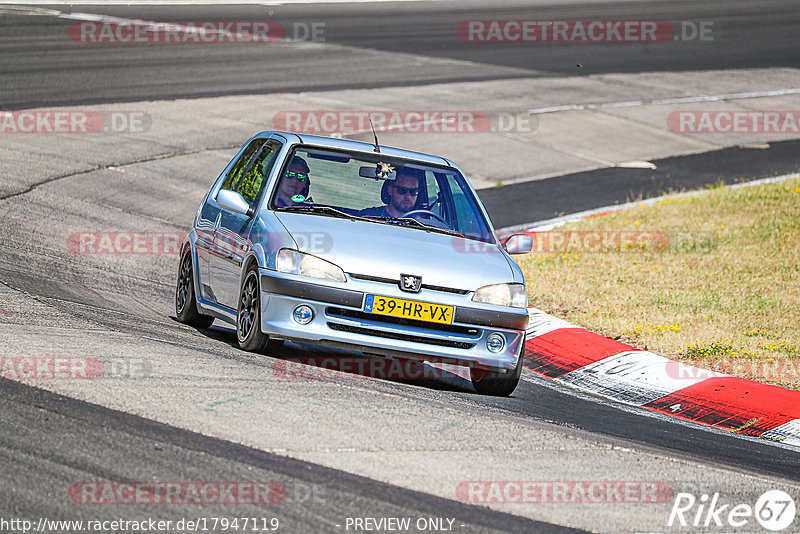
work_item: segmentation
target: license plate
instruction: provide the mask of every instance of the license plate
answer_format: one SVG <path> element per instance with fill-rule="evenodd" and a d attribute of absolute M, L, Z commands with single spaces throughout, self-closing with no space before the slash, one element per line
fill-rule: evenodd
<path fill-rule="evenodd" d="M 368 313 L 378 314 L 436 323 L 451 324 L 453 319 L 453 313 L 454 307 L 426 302 L 401 299 L 379 295 L 367 294 L 365 300 L 363 310 Z"/>

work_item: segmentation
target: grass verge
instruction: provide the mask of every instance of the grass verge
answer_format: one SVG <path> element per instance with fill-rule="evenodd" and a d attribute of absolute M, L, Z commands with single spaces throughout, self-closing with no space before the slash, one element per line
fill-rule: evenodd
<path fill-rule="evenodd" d="M 612 338 L 698 367 L 800 390 L 800 178 L 778 183 L 736 188 L 713 187 L 706 191 L 669 197 L 657 202 L 579 221 L 535 236 L 534 252 L 518 260 L 527 278 L 531 305 Z"/>

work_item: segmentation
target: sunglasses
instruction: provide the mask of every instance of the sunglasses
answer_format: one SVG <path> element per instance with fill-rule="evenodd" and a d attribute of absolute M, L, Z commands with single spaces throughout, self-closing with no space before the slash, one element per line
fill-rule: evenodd
<path fill-rule="evenodd" d="M 299 181 L 304 181 L 308 179 L 308 174 L 306 173 L 300 173 L 293 171 L 287 171 L 285 175 L 286 177 L 293 178 Z"/>
<path fill-rule="evenodd" d="M 402 196 L 409 195 L 413 196 L 417 196 L 419 192 L 419 188 L 408 188 L 394 185 L 393 187 L 398 194 Z"/>

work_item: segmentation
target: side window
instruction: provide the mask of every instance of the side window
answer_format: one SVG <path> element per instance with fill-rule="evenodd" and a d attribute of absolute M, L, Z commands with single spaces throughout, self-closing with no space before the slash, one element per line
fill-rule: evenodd
<path fill-rule="evenodd" d="M 454 205 L 458 231 L 469 236 L 485 237 L 487 232 L 483 222 L 480 217 L 479 210 L 470 196 L 466 194 L 459 183 L 455 180 L 453 176 L 448 175 L 448 184 L 451 192 Z"/>
<path fill-rule="evenodd" d="M 248 167 L 251 161 L 268 139 L 260 138 L 252 141 L 246 148 L 240 157 L 231 169 L 222 184 L 221 189 L 235 190 L 240 179 Z"/>
<path fill-rule="evenodd" d="M 263 146 L 259 153 L 254 157 L 250 165 L 244 172 L 238 185 L 237 190 L 248 203 L 252 206 L 258 199 L 265 183 L 266 177 L 268 175 L 280 146 L 279 142 L 275 140 L 268 140 Z"/>

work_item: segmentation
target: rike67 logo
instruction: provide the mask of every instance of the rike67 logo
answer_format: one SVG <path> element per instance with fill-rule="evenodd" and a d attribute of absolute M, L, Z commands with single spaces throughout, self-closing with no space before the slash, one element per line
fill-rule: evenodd
<path fill-rule="evenodd" d="M 796 514 L 795 502 L 789 494 L 780 490 L 769 490 L 760 496 L 753 505 L 746 503 L 733 504 L 724 502 L 718 492 L 711 495 L 703 494 L 698 498 L 690 493 L 677 493 L 668 522 L 669 527 L 675 526 L 695 530 L 700 527 L 707 528 L 720 528 L 727 532 L 732 528 L 758 529 L 756 523 L 765 529 L 776 532 L 783 531 L 793 525 Z M 789 531 L 796 532 L 797 528 Z"/>

